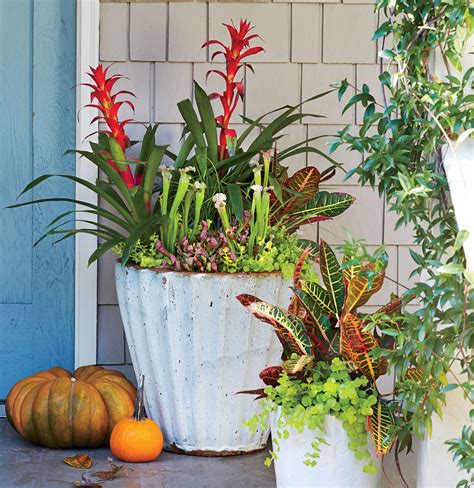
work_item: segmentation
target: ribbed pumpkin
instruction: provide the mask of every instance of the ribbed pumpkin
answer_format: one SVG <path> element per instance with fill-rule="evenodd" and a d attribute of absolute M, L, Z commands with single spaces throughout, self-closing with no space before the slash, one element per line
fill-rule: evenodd
<path fill-rule="evenodd" d="M 15 384 L 6 398 L 6 412 L 9 422 L 22 437 L 30 442 L 52 448 L 90 448 L 107 445 L 113 427 L 120 419 L 132 416 L 136 395 L 136 389 L 122 373 L 97 366 L 84 366 L 76 370 L 73 374 L 62 368 L 52 368 L 46 371 L 42 371 Z"/>

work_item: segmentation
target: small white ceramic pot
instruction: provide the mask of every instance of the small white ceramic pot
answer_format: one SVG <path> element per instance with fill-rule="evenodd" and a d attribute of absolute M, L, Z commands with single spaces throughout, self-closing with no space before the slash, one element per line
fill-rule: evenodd
<path fill-rule="evenodd" d="M 325 434 L 306 429 L 301 433 L 292 428 L 287 428 L 289 435 L 288 439 L 277 439 L 281 450 L 276 452 L 277 458 L 274 463 L 277 484 L 277 488 L 376 488 L 381 486 L 381 472 L 380 465 L 378 474 L 365 474 L 362 469 L 367 460 L 361 461 L 356 459 L 353 452 L 348 447 L 348 438 L 341 421 L 331 416 L 327 416 L 324 423 Z M 312 452 L 311 444 L 316 437 L 323 437 L 329 445 L 320 443 L 320 456 L 315 467 L 305 465 L 305 453 Z M 271 422 L 272 438 L 277 436 L 277 422 L 282 411 L 278 409 L 272 417 Z M 375 457 L 373 443 L 369 441 L 368 448 L 375 463 L 379 463 Z"/>

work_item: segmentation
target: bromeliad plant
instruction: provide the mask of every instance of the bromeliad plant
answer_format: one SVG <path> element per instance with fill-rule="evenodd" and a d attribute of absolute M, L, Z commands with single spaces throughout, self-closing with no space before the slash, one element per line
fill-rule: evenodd
<path fill-rule="evenodd" d="M 247 65 L 243 62 L 263 48 L 249 46 L 258 35 L 250 34 L 251 26 L 247 21 L 241 21 L 239 28 L 227 24 L 231 39 L 230 47 L 217 40 L 208 41 L 205 46 L 219 45 L 223 48 L 212 56 L 223 54 L 227 60 L 225 72 L 210 70 L 225 79 L 225 91 L 219 96 L 224 114 L 215 116 L 210 100 L 217 94 L 209 96 L 196 82 L 194 86 L 195 108 L 190 100 L 182 100 L 177 106 L 185 122 L 182 145 L 177 154 L 171 152 L 166 145 L 155 145 L 156 124 L 147 127 L 138 158 L 132 159 L 126 155 L 133 143 L 125 132 L 131 119 L 120 121 L 119 112 L 124 105 L 134 106 L 127 98 L 134 94 L 125 90 L 114 91 L 122 75 L 109 75 L 109 68 L 91 68 L 91 106 L 100 112 L 93 120 L 107 125 L 98 133 L 98 142 L 91 142 L 91 151 L 76 151 L 97 166 L 104 177 L 93 183 L 72 175 L 42 175 L 25 188 L 24 193 L 52 176 L 58 176 L 81 184 L 97 195 L 107 205 L 99 206 L 78 200 L 59 198 L 44 199 L 13 205 L 17 206 L 54 201 L 66 201 L 80 205 L 83 210 L 72 210 L 57 217 L 49 226 L 44 236 L 58 236 L 60 240 L 81 232 L 97 236 L 102 242 L 90 258 L 90 264 L 111 248 L 120 254 L 124 265 L 130 260 L 141 266 L 205 272 L 266 271 L 283 270 L 292 267 L 300 251 L 300 242 L 294 235 L 301 225 L 331 218 L 346 210 L 354 200 L 349 194 L 321 192 L 318 185 L 334 174 L 337 163 L 319 150 L 308 145 L 311 140 L 304 140 L 282 151 L 276 152 L 276 142 L 289 125 L 312 115 L 301 113 L 301 104 L 283 107 L 253 120 L 245 119 L 248 128 L 239 136 L 230 127 L 231 117 L 245 92 L 243 82 L 235 79 Z M 302 169 L 290 177 L 281 164 L 286 158 L 307 153 L 314 153 L 330 161 L 333 166 L 321 173 L 313 166 Z M 242 148 L 255 128 L 260 132 L 248 145 L 247 149 Z M 87 227 L 69 228 L 72 222 L 82 222 Z M 78 211 L 81 217 L 71 219 Z M 274 118 L 267 123 L 266 116 Z"/>
<path fill-rule="evenodd" d="M 225 82 L 225 90 L 222 94 L 214 93 L 210 94 L 210 99 L 220 99 L 223 110 L 223 114 L 216 118 L 216 122 L 221 126 L 219 139 L 218 156 L 221 160 L 230 155 L 234 156 L 237 143 L 237 132 L 229 127 L 232 115 L 237 107 L 239 99 L 244 100 L 245 87 L 243 80 L 239 81 L 235 79 L 239 72 L 245 67 L 252 69 L 251 65 L 242 63 L 242 60 L 248 57 L 259 53 L 263 51 L 263 47 L 250 47 L 250 41 L 256 38 L 261 38 L 256 34 L 250 34 L 252 28 L 250 23 L 246 20 L 241 20 L 238 31 L 234 25 L 224 24 L 228 31 L 231 39 L 231 45 L 227 46 L 218 40 L 210 40 L 203 44 L 204 47 L 216 45 L 224 50 L 214 52 L 211 58 L 212 61 L 218 56 L 223 56 L 226 64 L 225 72 L 218 70 L 210 70 L 207 75 L 214 73 L 223 78 Z"/>
<path fill-rule="evenodd" d="M 382 286 L 385 274 L 386 254 L 380 252 L 378 257 L 365 259 L 351 254 L 355 247 L 348 246 L 340 265 L 333 250 L 322 240 L 318 250 L 308 248 L 303 251 L 294 271 L 293 288 L 294 296 L 287 311 L 249 295 L 241 295 L 236 298 L 254 315 L 273 326 L 283 346 L 283 365 L 266 368 L 259 376 L 268 387 L 241 393 L 255 394 L 264 399 L 261 414 L 248 422 L 247 426 L 254 430 L 260 426 L 266 428 L 266 419 L 271 412 L 281 407 L 280 430 L 290 426 L 301 432 L 306 427 L 317 432 L 322 430 L 325 417 L 330 414 L 341 420 L 350 440 L 349 447 L 358 459 L 370 458 L 365 427 L 367 421 L 374 440 L 376 455 L 384 455 L 390 450 L 394 439 L 393 433 L 394 421 L 391 404 L 378 393 L 377 379 L 386 372 L 386 361 L 378 352 L 382 341 L 374 327 L 374 323 L 396 323 L 396 315 L 400 310 L 402 299 L 397 297 L 375 314 L 369 315 L 357 312 Z M 309 255 L 319 263 L 324 287 L 312 280 L 305 280 L 301 271 Z M 319 450 L 320 434 L 315 435 L 314 451 L 308 454 L 307 464 L 315 466 Z M 363 468 L 367 472 L 377 471 L 371 459 Z"/>

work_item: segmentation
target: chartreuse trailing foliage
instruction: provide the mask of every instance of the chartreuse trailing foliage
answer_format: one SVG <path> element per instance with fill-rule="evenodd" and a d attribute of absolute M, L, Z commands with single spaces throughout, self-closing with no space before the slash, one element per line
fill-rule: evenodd
<path fill-rule="evenodd" d="M 366 429 L 367 417 L 371 415 L 377 403 L 377 397 L 367 388 L 368 380 L 364 377 L 351 378 L 346 365 L 338 357 L 329 364 L 322 362 L 316 364 L 307 378 L 303 380 L 291 377 L 286 372 L 279 376 L 277 386 L 265 388 L 266 397 L 262 402 L 262 408 L 259 414 L 244 424 L 253 432 L 260 428 L 267 429 L 267 418 L 274 413 L 276 407 L 281 407 L 281 414 L 278 424 L 278 430 L 272 439 L 274 449 L 265 463 L 268 467 L 272 460 L 278 458 L 279 439 L 290 436 L 288 429 L 292 428 L 299 432 L 308 429 L 316 431 L 311 452 L 306 453 L 305 465 L 317 466 L 321 443 L 328 443 L 324 438 L 324 423 L 326 416 L 330 415 L 342 421 L 344 429 L 349 439 L 349 447 L 357 459 L 366 461 L 363 468 L 365 473 L 376 473 L 377 469 L 367 448 L 368 440 Z"/>
<path fill-rule="evenodd" d="M 447 394 L 452 389 L 461 389 L 468 404 L 472 405 L 474 326 L 474 278 L 464 272 L 466 264 L 462 246 L 466 234 L 458 229 L 453 208 L 449 199 L 449 188 L 443 168 L 443 156 L 446 147 L 473 135 L 474 117 L 472 87 L 473 79 L 472 54 L 466 54 L 463 66 L 462 59 L 466 44 L 472 34 L 473 4 L 467 0 L 378 0 L 376 8 L 382 21 L 374 35 L 380 46 L 380 88 L 373 94 L 365 84 L 361 91 L 347 101 L 345 110 L 354 105 L 363 113 L 363 124 L 355 136 L 348 127 L 341 131 L 332 148 L 344 146 L 363 155 L 363 162 L 351 172 L 357 175 L 361 184 L 369 184 L 385 196 L 391 210 L 399 215 L 397 226 L 407 224 L 413 227 L 415 248 L 410 251 L 418 281 L 410 290 L 421 302 L 416 311 L 406 310 L 398 324 L 383 328 L 382 333 L 393 340 L 397 346 L 381 353 L 395 373 L 396 383 L 394 409 L 398 442 L 397 450 L 411 449 L 412 436 L 422 439 L 431 435 L 433 413 L 441 417 Z M 455 461 L 469 476 L 473 469 L 474 436 L 471 427 L 466 426 L 458 438 L 448 442 Z M 350 83 L 343 81 L 339 88 L 339 97 L 343 97 Z M 458 486 L 468 486 L 470 481 L 465 479 Z"/>
<path fill-rule="evenodd" d="M 133 108 L 133 103 L 126 98 L 131 92 L 114 89 L 121 75 L 111 75 L 101 65 L 90 70 L 91 106 L 97 108 L 100 114 L 95 119 L 105 123 L 106 128 L 99 133 L 98 142 L 91 142 L 91 151 L 76 151 L 96 166 L 101 176 L 94 184 L 72 175 L 42 175 L 25 187 L 24 194 L 53 176 L 72 180 L 94 193 L 105 204 L 100 206 L 76 200 L 56 197 L 20 203 L 12 207 L 47 202 L 66 201 L 80 205 L 82 209 L 64 213 L 52 221 L 43 237 L 54 236 L 60 240 L 81 233 L 91 234 L 100 240 L 100 245 L 90 258 L 90 264 L 111 249 L 119 253 L 123 266 L 130 260 L 142 266 L 199 272 L 282 271 L 287 275 L 291 273 L 302 246 L 294 234 L 301 225 L 333 218 L 346 210 L 354 201 L 352 196 L 342 193 L 320 191 L 319 184 L 331 177 L 338 163 L 309 143 L 317 138 L 303 140 L 282 151 L 276 152 L 276 143 L 290 125 L 316 115 L 301 112 L 305 103 L 319 98 L 330 92 L 319 94 L 295 106 L 285 106 L 252 120 L 246 118 L 247 127 L 240 136 L 230 127 L 231 117 L 245 93 L 244 81 L 237 81 L 249 56 L 257 54 L 263 49 L 249 44 L 260 36 L 250 33 L 252 26 L 243 20 L 238 27 L 226 25 L 232 42 L 228 47 L 220 41 L 211 40 L 206 45 L 219 46 L 224 50 L 214 53 L 225 55 L 226 71 L 210 70 L 224 78 L 224 93 L 208 95 L 196 82 L 194 86 L 195 105 L 189 99 L 179 102 L 178 107 L 185 124 L 181 147 L 175 155 L 166 145 L 155 145 L 156 125 L 148 126 L 137 159 L 126 155 L 133 143 L 124 131 L 130 120 L 119 121 L 119 110 L 124 104 Z M 290 175 L 282 164 L 287 158 L 310 153 L 331 162 L 331 167 L 320 173 L 316 167 L 310 166 Z M 219 97 L 224 114 L 215 115 L 210 101 Z"/>
<path fill-rule="evenodd" d="M 349 446 L 359 459 L 369 457 L 365 447 L 367 443 L 365 425 L 368 420 L 377 456 L 389 452 L 395 439 L 395 423 L 392 404 L 378 394 L 376 381 L 386 370 L 386 359 L 380 356 L 380 350 L 383 345 L 373 325 L 375 320 L 384 325 L 395 323 L 402 301 L 402 297 L 393 297 L 392 301 L 373 315 L 358 313 L 357 308 L 362 306 L 382 287 L 388 257 L 383 248 L 377 249 L 374 256 L 368 256 L 362 243 L 347 243 L 344 247 L 343 265 L 340 264 L 334 252 L 326 242 L 321 240 L 317 254 L 309 247 L 304 250 L 295 268 L 293 279 L 293 298 L 287 311 L 250 295 L 239 295 L 238 300 L 255 316 L 273 327 L 283 345 L 283 365 L 266 368 L 259 375 L 268 388 L 245 392 L 265 397 L 261 414 L 246 423 L 252 429 L 265 425 L 268 414 L 281 406 L 283 418 L 280 427 L 292 426 L 301 431 L 305 426 L 315 431 L 314 451 L 308 454 L 308 463 L 314 465 L 318 456 L 320 438 L 324 434 L 318 433 L 327 414 L 341 419 L 351 441 Z M 312 280 L 307 280 L 301 271 L 309 257 L 319 262 L 323 286 Z M 363 468 L 368 472 L 373 472 L 375 467 L 371 461 Z"/>

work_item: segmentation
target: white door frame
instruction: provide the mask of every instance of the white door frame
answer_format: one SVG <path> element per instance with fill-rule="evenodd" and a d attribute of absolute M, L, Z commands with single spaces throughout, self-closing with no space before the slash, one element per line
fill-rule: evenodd
<path fill-rule="evenodd" d="M 97 246 L 97 239 L 90 235 L 82 234 L 77 234 L 75 242 L 75 367 L 96 363 L 97 343 L 97 263 L 88 266 L 88 259 Z M 90 88 L 81 85 L 85 80 L 85 75 L 90 66 L 96 66 L 99 61 L 99 0 L 77 0 L 77 39 L 76 54 L 77 58 L 76 69 L 77 88 L 76 106 L 79 113 L 76 128 L 76 149 L 88 149 L 88 142 L 84 139 L 90 134 L 98 129 L 98 122 L 90 125 L 90 121 L 97 113 L 96 109 L 86 108 L 81 108 L 90 102 Z M 98 174 L 97 167 L 84 158 L 76 157 L 76 176 L 92 182 L 96 180 Z M 76 199 L 94 204 L 98 204 L 96 194 L 88 190 L 81 185 L 76 184 Z M 93 220 L 93 216 L 89 215 L 87 220 Z"/>

